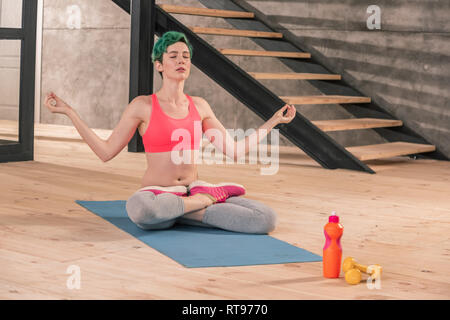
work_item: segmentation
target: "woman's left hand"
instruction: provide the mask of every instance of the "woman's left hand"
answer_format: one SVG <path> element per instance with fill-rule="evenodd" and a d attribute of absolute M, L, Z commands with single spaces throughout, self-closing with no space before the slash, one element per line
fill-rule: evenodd
<path fill-rule="evenodd" d="M 294 106 L 286 104 L 273 115 L 273 117 L 275 120 L 277 124 L 283 123 L 287 123 L 291 122 L 294 118 L 296 114 L 296 110 Z M 286 110 L 288 111 L 285 113 L 287 114 L 283 115 Z"/>

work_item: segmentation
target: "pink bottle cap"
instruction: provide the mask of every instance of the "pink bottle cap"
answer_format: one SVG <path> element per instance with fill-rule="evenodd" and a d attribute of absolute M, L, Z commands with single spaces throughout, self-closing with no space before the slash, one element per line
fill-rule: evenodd
<path fill-rule="evenodd" d="M 329 222 L 334 223 L 339 223 L 339 215 L 338 217 L 334 211 L 333 210 L 332 215 L 329 216 Z"/>

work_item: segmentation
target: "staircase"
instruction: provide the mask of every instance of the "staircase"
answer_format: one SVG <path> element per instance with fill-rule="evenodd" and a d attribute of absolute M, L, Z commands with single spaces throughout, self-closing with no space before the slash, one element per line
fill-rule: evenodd
<path fill-rule="evenodd" d="M 368 97 L 362 95 L 343 81 L 340 75 L 330 73 L 326 68 L 315 62 L 310 54 L 301 50 L 283 38 L 283 34 L 272 30 L 266 25 L 257 20 L 254 12 L 245 11 L 240 5 L 245 1 L 199 1 L 206 6 L 216 6 L 212 8 L 199 8 L 161 4 L 155 7 L 155 33 L 159 36 L 169 30 L 184 32 L 196 50 L 192 60 L 195 65 L 263 119 L 267 120 L 285 103 L 298 105 L 329 104 L 345 105 L 347 110 L 360 118 L 349 119 L 310 121 L 301 115 L 299 111 L 291 123 L 277 126 L 282 134 L 324 167 L 329 169 L 342 168 L 375 173 L 364 161 L 397 156 L 414 155 L 425 153 L 436 153 L 436 148 L 427 142 L 409 128 L 404 128 L 402 121 L 394 119 Z M 283 73 L 270 73 L 245 71 L 224 56 L 229 55 L 254 56 L 278 58 L 295 72 Z M 334 141 L 327 133 L 333 131 L 371 129 L 380 129 L 384 129 L 377 132 L 390 142 L 386 143 L 345 148 Z M 308 81 L 325 94 L 313 96 L 296 95 L 292 96 L 278 96 L 266 88 L 258 80 L 303 80 Z M 222 36 L 249 37 L 266 50 L 246 50 L 238 48 L 213 48 L 197 35 L 206 34 Z M 236 28 L 210 28 L 191 26 L 184 26 L 170 14 L 180 14 L 215 17 L 226 19 Z M 130 13 L 130 0 L 112 0 Z"/>

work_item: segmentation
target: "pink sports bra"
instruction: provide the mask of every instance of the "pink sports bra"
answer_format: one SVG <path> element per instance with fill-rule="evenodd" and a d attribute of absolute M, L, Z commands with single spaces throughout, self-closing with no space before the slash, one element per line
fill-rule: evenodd
<path fill-rule="evenodd" d="M 146 131 L 142 137 L 145 151 L 150 153 L 163 152 L 171 152 L 175 146 L 177 146 L 176 150 L 192 150 L 199 149 L 202 133 L 201 118 L 195 106 L 191 97 L 185 94 L 189 101 L 189 112 L 187 116 L 181 119 L 173 118 L 165 114 L 161 108 L 157 98 L 156 94 L 152 94 L 152 108 L 150 120 Z M 171 137 L 174 132 L 174 138 Z M 197 130 L 195 130 L 195 126 L 197 126 Z"/>

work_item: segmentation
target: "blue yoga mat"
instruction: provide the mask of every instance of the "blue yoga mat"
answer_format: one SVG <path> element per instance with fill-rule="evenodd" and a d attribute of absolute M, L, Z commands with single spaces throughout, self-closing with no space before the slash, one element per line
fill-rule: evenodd
<path fill-rule="evenodd" d="M 300 262 L 312 262 L 323 261 L 320 256 L 267 235 L 248 234 L 228 231 L 216 228 L 209 228 L 178 224 L 169 229 L 161 230 L 143 230 L 138 227 L 128 218 L 125 207 L 126 201 L 122 200 L 114 201 L 85 201 L 75 200 L 78 204 L 115 225 L 161 253 L 169 257 L 184 266 L 189 268 L 204 267 L 238 266 L 268 264 L 278 264 Z"/>

